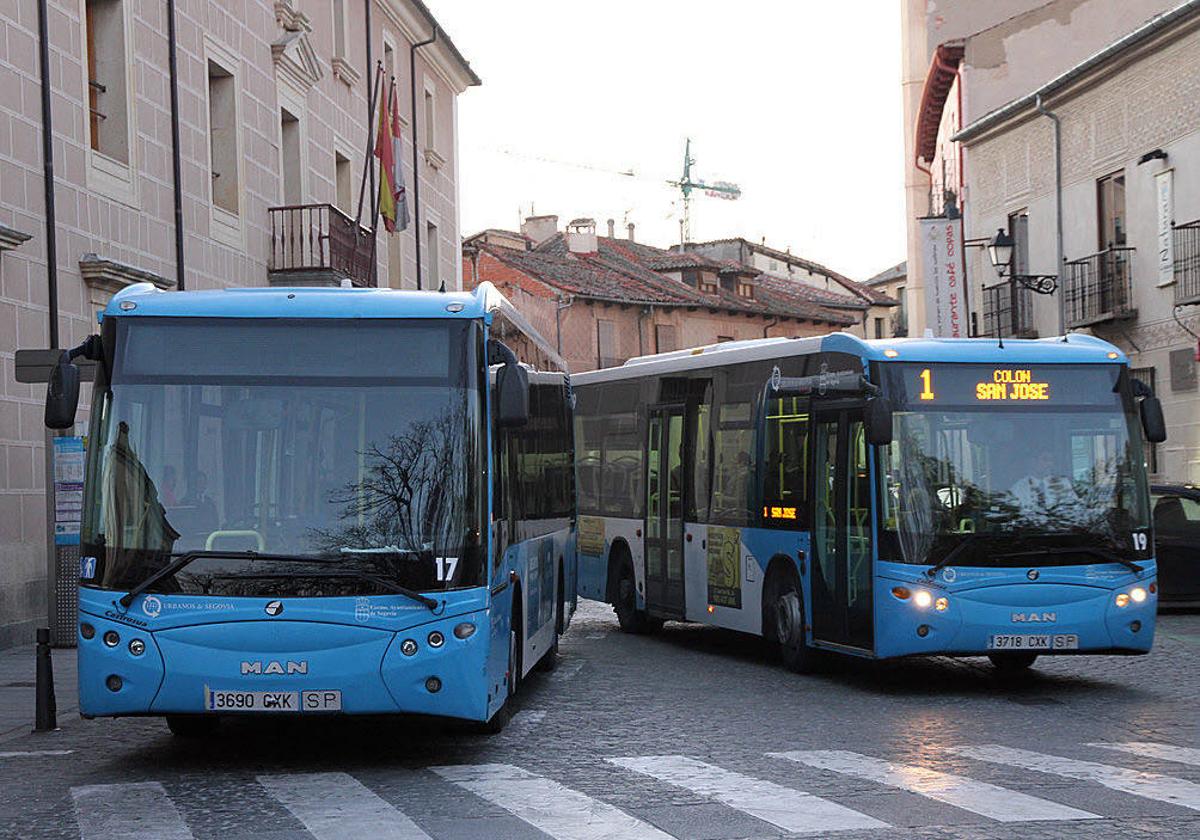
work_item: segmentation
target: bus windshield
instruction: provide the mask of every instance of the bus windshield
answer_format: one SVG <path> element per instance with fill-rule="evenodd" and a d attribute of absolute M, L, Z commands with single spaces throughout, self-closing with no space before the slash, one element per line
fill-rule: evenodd
<path fill-rule="evenodd" d="M 1149 516 L 1141 430 L 1125 377 L 1118 366 L 1069 366 L 886 365 L 883 376 L 895 407 L 893 443 L 881 451 L 881 558 L 915 564 L 938 564 L 951 553 L 954 565 L 993 566 L 1067 565 L 1147 558 Z"/>
<path fill-rule="evenodd" d="M 184 552 L 204 555 L 148 591 L 257 596 L 381 595 L 390 591 L 381 581 L 420 591 L 481 585 L 487 581 L 481 539 L 484 515 L 481 330 L 474 322 L 403 320 L 273 320 L 127 317 L 105 325 L 105 360 L 94 395 L 81 550 L 96 559 L 94 578 L 82 584 L 117 590 L 133 588 Z"/>

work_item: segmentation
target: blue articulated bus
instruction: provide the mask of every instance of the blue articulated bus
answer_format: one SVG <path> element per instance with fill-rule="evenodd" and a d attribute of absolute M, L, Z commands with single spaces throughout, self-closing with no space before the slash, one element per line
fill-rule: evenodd
<path fill-rule="evenodd" d="M 533 666 L 551 667 L 575 606 L 574 487 L 570 383 L 556 353 L 488 283 L 469 294 L 334 288 L 267 288 L 167 293 L 141 283 L 117 294 L 103 313 L 100 332 L 64 355 L 52 372 L 45 412 L 48 427 L 70 426 L 79 396 L 77 357 L 97 361 L 91 412 L 81 542 L 78 655 L 80 708 L 84 716 L 163 715 L 177 735 L 208 732 L 222 714 L 423 714 L 470 720 L 494 731 L 503 725 L 519 682 Z"/>
<path fill-rule="evenodd" d="M 646 633 L 669 619 L 703 623 L 764 636 L 796 670 L 808 669 L 823 650 L 879 659 L 920 654 L 987 656 L 1001 670 L 1027 669 L 1039 654 L 1146 653 L 1154 636 L 1157 586 L 1143 443 L 1165 439 L 1161 407 L 1148 388 L 1131 376 L 1125 355 L 1108 343 L 1084 334 L 1043 340 L 862 340 L 844 333 L 821 337 L 735 342 L 648 357 L 575 377 L 580 595 L 612 603 L 623 630 Z"/>

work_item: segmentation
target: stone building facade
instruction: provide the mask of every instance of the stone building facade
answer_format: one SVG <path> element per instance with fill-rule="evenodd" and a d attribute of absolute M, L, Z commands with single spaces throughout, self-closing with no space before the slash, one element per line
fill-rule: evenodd
<path fill-rule="evenodd" d="M 1137 374 L 1163 398 L 1169 440 L 1147 454 L 1152 474 L 1162 480 L 1200 482 L 1200 396 L 1196 361 L 1200 341 L 1200 1 L 1191 0 L 1118 39 L 1080 65 L 980 117 L 956 136 L 966 151 L 965 226 L 966 238 L 984 241 L 1001 229 L 1016 232 L 1018 270 L 1057 275 L 1058 292 L 1051 296 L 1028 295 L 1016 312 L 1001 312 L 999 332 L 987 287 L 1007 292 L 983 249 L 969 250 L 968 275 L 985 334 L 1049 336 L 1064 329 L 1089 331 L 1123 348 Z M 1037 98 L 1061 123 L 1062 266 L 1055 272 L 1058 253 L 1054 121 L 1036 111 Z"/>
<path fill-rule="evenodd" d="M 58 346 L 72 346 L 95 329 L 96 313 L 121 286 L 147 280 L 166 290 L 341 281 L 409 288 L 417 286 L 416 248 L 422 248 L 421 284 L 457 283 L 459 272 L 457 96 L 480 81 L 421 0 L 179 0 L 175 5 L 182 254 L 177 254 L 167 4 L 156 0 L 46 0 L 54 182 Z M 39 72 L 38 1 L 0 3 L 0 646 L 31 641 L 33 627 L 47 622 L 48 532 L 47 439 L 41 420 L 45 385 L 17 381 L 16 350 L 50 347 L 47 204 L 44 198 L 42 80 Z M 375 75 L 367 54 L 397 75 L 405 178 L 411 195 L 419 178 L 421 210 L 407 231 L 370 244 L 363 226 L 371 223 L 369 211 L 355 224 L 368 144 L 370 87 Z M 436 41 L 416 52 L 417 114 L 411 112 L 409 47 L 437 33 Z"/>

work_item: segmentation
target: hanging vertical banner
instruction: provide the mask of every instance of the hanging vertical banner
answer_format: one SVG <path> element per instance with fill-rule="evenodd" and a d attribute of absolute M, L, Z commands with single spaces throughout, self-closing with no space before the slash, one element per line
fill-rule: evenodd
<path fill-rule="evenodd" d="M 920 219 L 920 238 L 923 256 L 926 312 L 926 326 L 936 337 L 966 337 L 966 327 L 964 286 L 965 270 L 961 245 L 961 218 L 932 217 Z"/>
<path fill-rule="evenodd" d="M 1164 286 L 1174 282 L 1173 215 L 1173 169 L 1167 169 L 1156 174 L 1155 179 L 1155 192 L 1157 223 L 1157 272 L 1158 276 L 1157 285 Z"/>

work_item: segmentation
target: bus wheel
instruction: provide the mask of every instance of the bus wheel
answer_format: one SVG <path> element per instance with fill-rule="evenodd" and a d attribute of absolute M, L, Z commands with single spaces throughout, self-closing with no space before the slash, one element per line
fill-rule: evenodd
<path fill-rule="evenodd" d="M 773 570 L 764 591 L 763 637 L 777 643 L 780 657 L 789 670 L 799 673 L 808 673 L 814 670 L 817 664 L 818 652 L 808 646 L 805 641 L 805 619 L 803 603 L 797 581 L 793 576 L 777 570 Z"/>
<path fill-rule="evenodd" d="M 218 717 L 211 715 L 167 715 L 166 719 L 167 725 L 171 733 L 178 738 L 197 739 L 209 736 L 214 733 L 218 726 Z"/>
<path fill-rule="evenodd" d="M 621 564 L 614 601 L 614 608 L 621 630 L 628 633 L 641 634 L 653 633 L 662 627 L 662 620 L 652 618 L 643 610 L 636 609 L 636 585 L 631 562 L 627 559 Z"/>
<path fill-rule="evenodd" d="M 991 654 L 987 656 L 999 674 L 1010 675 L 1022 673 L 1030 669 L 1037 658 L 1038 654 L 1030 652 L 1008 652 Z"/>

